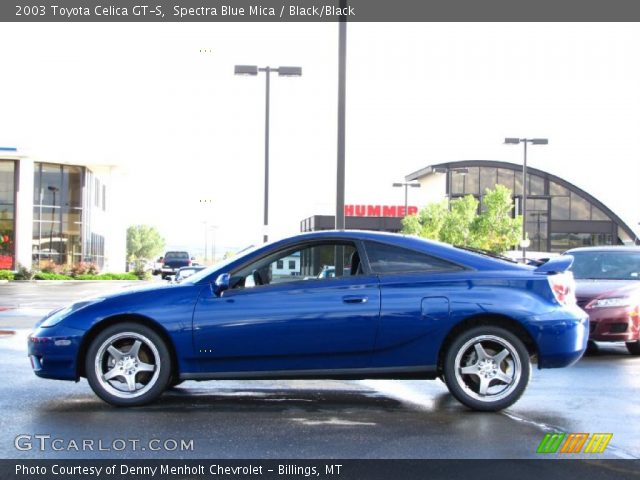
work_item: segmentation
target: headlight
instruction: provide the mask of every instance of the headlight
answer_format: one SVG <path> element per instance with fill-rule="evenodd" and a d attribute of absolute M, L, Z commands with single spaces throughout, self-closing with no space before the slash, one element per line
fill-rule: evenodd
<path fill-rule="evenodd" d="M 100 302 L 104 300 L 103 298 L 99 298 L 86 301 L 78 302 L 64 308 L 56 310 L 42 321 L 38 326 L 41 327 L 51 327 L 56 325 L 62 321 L 66 317 L 70 314 L 75 312 L 89 305 Z"/>
<path fill-rule="evenodd" d="M 610 298 L 606 298 L 598 299 L 594 300 L 587 305 L 587 309 L 597 308 L 614 307 L 626 307 L 632 305 L 632 299 L 628 297 L 614 297 Z"/>

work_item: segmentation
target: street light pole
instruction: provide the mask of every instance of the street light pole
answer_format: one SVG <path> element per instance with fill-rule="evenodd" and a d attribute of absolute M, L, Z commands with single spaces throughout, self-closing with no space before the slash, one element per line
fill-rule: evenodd
<path fill-rule="evenodd" d="M 522 239 L 522 254 L 524 260 L 526 257 L 526 249 L 528 245 L 526 235 L 527 213 L 527 148 L 528 142 L 524 140 L 524 152 L 522 180 L 523 185 L 522 202 L 522 216 L 523 220 Z"/>
<path fill-rule="evenodd" d="M 403 192 L 405 193 L 404 198 L 404 217 L 408 216 L 408 188 L 410 187 L 415 188 L 419 188 L 421 187 L 420 183 L 410 182 L 399 182 L 391 184 L 393 187 L 397 187 L 399 188 L 404 187 L 405 191 Z"/>
<path fill-rule="evenodd" d="M 266 84 L 265 118 L 265 152 L 264 197 L 264 216 L 263 223 L 264 227 L 263 242 L 267 244 L 268 238 L 268 232 L 267 230 L 269 222 L 268 216 L 269 190 L 269 146 L 270 124 L 270 76 L 271 70 L 269 66 L 260 70 L 265 72 Z"/>
<path fill-rule="evenodd" d="M 291 77 L 302 75 L 302 67 L 286 67 L 282 66 L 275 68 L 269 66 L 263 67 L 258 67 L 254 65 L 235 65 L 234 70 L 235 75 L 252 76 L 257 76 L 259 72 L 264 72 L 266 77 L 265 100 L 265 162 L 264 185 L 264 229 L 263 240 L 266 244 L 268 240 L 268 212 L 269 190 L 269 147 L 270 125 L 270 72 L 277 72 L 279 76 Z"/>
<path fill-rule="evenodd" d="M 530 139 L 524 138 L 510 138 L 505 138 L 504 144 L 515 144 L 524 143 L 524 155 L 522 175 L 522 215 L 523 219 L 522 236 L 521 244 L 523 259 L 526 259 L 526 250 L 528 245 L 526 231 L 527 207 L 527 144 L 530 143 L 533 145 L 548 145 L 548 139 L 544 138 L 534 138 Z"/>
<path fill-rule="evenodd" d="M 208 223 L 205 219 L 204 224 L 204 232 L 205 236 L 204 241 L 204 263 L 206 266 L 208 259 Z"/>

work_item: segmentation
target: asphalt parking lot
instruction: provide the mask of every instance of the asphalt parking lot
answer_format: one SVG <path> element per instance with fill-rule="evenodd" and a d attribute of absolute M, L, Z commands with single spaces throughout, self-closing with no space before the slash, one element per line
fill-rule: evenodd
<path fill-rule="evenodd" d="M 188 382 L 166 393 L 159 402 L 142 408 L 116 409 L 97 399 L 84 380 L 79 383 L 43 380 L 32 374 L 26 355 L 26 337 L 33 321 L 47 310 L 108 289 L 131 288 L 131 283 L 64 283 L 10 283 L 0 285 L 0 330 L 16 332 L 0 335 L 0 408 L 0 458 L 420 458 L 541 458 L 536 450 L 546 432 L 613 433 L 610 444 L 598 458 L 640 458 L 640 411 L 637 400 L 640 389 L 640 357 L 631 357 L 623 345 L 603 345 L 597 355 L 585 357 L 574 368 L 534 371 L 530 386 L 518 403 L 500 414 L 470 412 L 451 397 L 441 381 L 232 381 Z M 74 450 L 69 443 L 93 440 L 93 450 Z M 49 439 L 35 441 L 35 435 L 50 435 Z M 193 448 L 180 449 L 182 439 Z M 568 458 L 567 454 L 552 454 L 552 458 Z M 61 451 L 51 447 L 54 439 L 61 440 L 55 444 Z M 585 456 L 573 453 L 571 459 Z"/>

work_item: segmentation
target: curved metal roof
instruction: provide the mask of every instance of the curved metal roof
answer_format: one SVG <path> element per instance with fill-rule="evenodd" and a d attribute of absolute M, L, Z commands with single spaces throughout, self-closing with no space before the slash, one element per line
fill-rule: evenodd
<path fill-rule="evenodd" d="M 609 208 L 596 198 L 587 192 L 573 184 L 557 176 L 542 170 L 532 167 L 527 166 L 527 174 L 534 174 L 552 181 L 564 187 L 586 199 L 605 213 L 609 217 L 633 239 L 636 239 L 636 234 L 628 225 Z M 460 161 L 446 162 L 428 166 L 412 173 L 405 177 L 406 181 L 416 180 L 424 176 L 441 171 L 455 168 L 476 167 L 490 167 L 503 168 L 522 171 L 522 165 L 509 162 L 492 160 L 462 160 Z"/>

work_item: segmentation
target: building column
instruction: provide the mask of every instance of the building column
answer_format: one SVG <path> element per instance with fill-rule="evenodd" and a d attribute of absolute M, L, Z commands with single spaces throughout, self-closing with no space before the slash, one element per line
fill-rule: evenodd
<path fill-rule="evenodd" d="M 15 248 L 16 270 L 21 266 L 25 266 L 28 270 L 32 268 L 33 205 L 34 185 L 34 161 L 26 158 L 20 158 L 17 163 L 18 173 L 18 183 L 16 187 L 15 223 L 16 227 L 15 242 Z"/>

